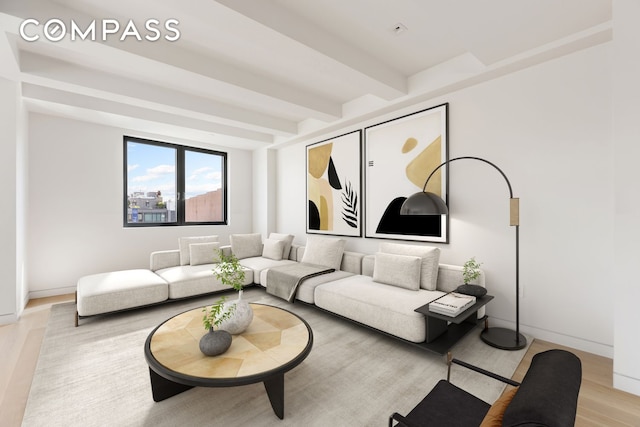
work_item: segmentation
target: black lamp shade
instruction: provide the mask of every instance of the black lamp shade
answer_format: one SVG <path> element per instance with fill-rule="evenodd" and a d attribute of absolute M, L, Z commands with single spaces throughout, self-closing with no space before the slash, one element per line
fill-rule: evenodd
<path fill-rule="evenodd" d="M 437 195 L 433 193 L 421 191 L 412 195 L 404 201 L 401 207 L 400 212 L 401 215 L 439 215 L 448 214 L 448 209 L 446 203 Z"/>

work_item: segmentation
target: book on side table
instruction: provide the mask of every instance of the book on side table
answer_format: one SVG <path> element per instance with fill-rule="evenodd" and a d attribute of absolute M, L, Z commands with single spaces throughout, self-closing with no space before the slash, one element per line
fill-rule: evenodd
<path fill-rule="evenodd" d="M 475 304 L 476 300 L 476 297 L 454 292 L 450 292 L 429 304 L 429 311 L 448 316 L 455 317 L 463 311 Z"/>

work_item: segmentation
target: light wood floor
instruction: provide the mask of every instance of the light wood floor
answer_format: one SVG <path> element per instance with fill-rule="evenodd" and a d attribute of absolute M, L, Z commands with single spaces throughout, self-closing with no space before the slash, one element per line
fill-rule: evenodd
<path fill-rule="evenodd" d="M 48 318 L 51 305 L 62 302 L 73 301 L 73 294 L 55 297 L 38 299 L 30 301 L 18 323 L 0 327 L 0 425 L 4 427 L 20 426 Z M 616 390 L 612 388 L 612 379 L 613 363 L 611 359 L 560 346 L 547 342 L 535 340 L 512 378 L 517 381 L 521 380 L 529 365 L 534 354 L 553 348 L 564 348 L 573 352 L 581 359 L 583 368 L 583 378 L 580 392 L 576 426 L 580 427 L 603 426 L 612 427 L 621 426 L 640 427 L 640 397 Z M 386 420 L 381 420 L 380 426 L 385 424 Z"/>

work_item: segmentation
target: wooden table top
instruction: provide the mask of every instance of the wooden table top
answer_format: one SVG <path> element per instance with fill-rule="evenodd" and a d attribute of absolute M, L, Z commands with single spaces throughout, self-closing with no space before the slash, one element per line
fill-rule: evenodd
<path fill-rule="evenodd" d="M 250 304 L 254 313 L 253 321 L 245 332 L 233 336 L 231 347 L 224 353 L 215 357 L 205 356 L 199 349 L 199 340 L 206 332 L 202 324 L 202 308 L 191 310 L 177 315 L 167 320 L 149 335 L 145 350 L 149 362 L 149 355 L 159 364 L 158 368 L 170 370 L 169 374 L 184 375 L 201 379 L 211 379 L 230 380 L 258 376 L 275 371 L 281 371 L 289 365 L 288 370 L 300 363 L 310 351 L 313 339 L 311 329 L 305 321 L 289 311 L 276 307 L 259 304 Z"/>

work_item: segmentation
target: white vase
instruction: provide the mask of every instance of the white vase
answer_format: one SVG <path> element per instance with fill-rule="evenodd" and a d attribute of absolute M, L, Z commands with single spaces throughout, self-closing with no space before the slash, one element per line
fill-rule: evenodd
<path fill-rule="evenodd" d="M 248 302 L 244 301 L 242 298 L 242 289 L 238 293 L 238 299 L 236 300 L 224 303 L 225 311 L 229 310 L 231 306 L 236 306 L 230 318 L 224 321 L 220 324 L 219 329 L 225 330 L 234 336 L 245 331 L 251 323 L 253 318 L 253 312 L 251 307 Z"/>

